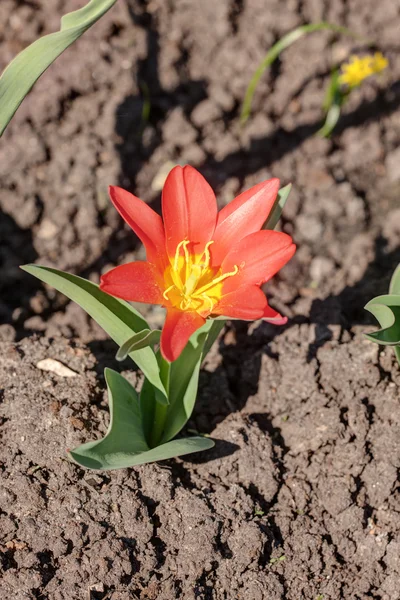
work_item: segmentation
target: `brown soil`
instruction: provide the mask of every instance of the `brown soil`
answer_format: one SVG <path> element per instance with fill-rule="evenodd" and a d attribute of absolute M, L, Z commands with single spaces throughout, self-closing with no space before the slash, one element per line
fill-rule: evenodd
<path fill-rule="evenodd" d="M 372 320 L 362 307 L 373 296 L 387 291 L 390 276 L 400 259 L 400 117 L 399 4 L 393 0 L 352 0 L 285 2 L 280 0 L 120 1 L 115 8 L 72 47 L 42 77 L 3 136 L 0 151 L 0 338 L 2 342 L 0 385 L 3 479 L 0 534 L 3 598 L 73 599 L 178 598 L 326 600 L 349 599 L 399 600 L 400 592 L 398 467 L 399 463 L 399 377 L 391 355 L 362 340 L 361 333 Z M 169 161 L 194 164 L 208 177 L 223 205 L 240 190 L 273 175 L 295 185 L 281 225 L 298 243 L 298 254 L 268 288 L 271 304 L 291 318 L 285 329 L 239 325 L 228 330 L 202 372 L 200 397 L 192 426 L 221 440 L 211 454 L 105 475 L 84 472 L 64 460 L 65 448 L 105 431 L 107 416 L 101 371 L 105 364 L 113 366 L 114 347 L 79 308 L 18 269 L 20 263 L 36 261 L 98 280 L 100 272 L 124 261 L 143 257 L 143 250 L 106 200 L 106 185 L 119 183 L 159 208 L 159 173 Z M 251 74 L 272 43 L 296 25 L 325 18 L 376 40 L 390 61 L 390 71 L 354 92 L 332 140 L 315 138 L 321 117 L 320 106 L 332 64 L 363 47 L 325 32 L 308 37 L 289 49 L 261 82 L 255 97 L 253 116 L 243 129 L 238 124 L 239 107 Z M 30 41 L 57 28 L 60 14 L 82 5 L 84 0 L 1 0 L 0 11 L 0 69 Z M 67 381 L 36 369 L 37 361 L 50 355 L 80 373 Z M 151 323 L 160 323 L 160 310 L 146 308 Z M 149 120 L 142 120 L 143 105 L 150 104 Z"/>
<path fill-rule="evenodd" d="M 257 599 L 366 598 L 399 599 L 400 514 L 397 470 L 400 459 L 400 419 L 397 387 L 400 377 L 391 352 L 381 353 L 356 330 L 346 333 L 335 325 L 322 331 L 316 326 L 302 325 L 285 330 L 267 344 L 268 332 L 256 328 L 251 337 L 254 354 L 239 365 L 228 358 L 233 346 L 241 341 L 229 331 L 205 367 L 199 404 L 192 426 L 203 427 L 206 419 L 217 447 L 192 459 L 104 474 L 81 470 L 65 459 L 65 448 L 104 433 L 107 416 L 105 397 L 92 369 L 96 361 L 85 347 L 59 340 L 28 338 L 19 343 L 3 342 L 0 378 L 4 398 L 1 407 L 3 484 L 1 504 L 3 578 L 0 587 L 3 598 L 86 598 L 150 598 L 168 600 L 174 598 Z M 64 378 L 36 368 L 39 361 L 49 357 L 63 362 L 78 374 L 72 378 Z"/>

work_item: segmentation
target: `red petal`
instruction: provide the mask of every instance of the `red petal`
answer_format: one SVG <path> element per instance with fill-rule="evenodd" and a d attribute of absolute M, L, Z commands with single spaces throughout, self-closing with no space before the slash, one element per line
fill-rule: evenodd
<path fill-rule="evenodd" d="M 161 337 L 161 353 L 167 361 L 172 362 L 177 359 L 185 347 L 191 335 L 205 323 L 205 319 L 195 312 L 182 311 L 172 308 L 168 309 L 166 318 Z"/>
<path fill-rule="evenodd" d="M 133 230 L 145 246 L 148 261 L 153 263 L 162 262 L 163 265 L 166 261 L 165 248 L 165 237 L 163 224 L 160 216 L 144 202 L 132 194 L 121 188 L 114 186 L 109 186 L 109 192 L 111 200 L 121 216 L 125 221 Z"/>
<path fill-rule="evenodd" d="M 225 280 L 223 290 L 224 294 L 244 285 L 249 285 L 253 284 L 260 285 L 268 280 L 288 262 L 293 255 L 296 248 L 289 235 L 275 231 L 268 230 L 257 232 L 249 235 L 235 245 L 225 258 L 221 266 L 223 273 L 231 272 L 235 270 L 235 266 L 239 266 L 239 271 L 237 275 L 232 276 Z"/>
<path fill-rule="evenodd" d="M 264 313 L 262 319 L 265 321 L 275 325 L 285 325 L 288 321 L 287 317 L 284 317 L 268 305 L 264 308 Z"/>
<path fill-rule="evenodd" d="M 218 215 L 217 224 L 213 238 L 214 243 L 211 249 L 213 264 L 220 265 L 227 253 L 233 245 L 249 234 L 259 231 L 265 222 L 274 204 L 279 188 L 279 179 L 273 178 L 257 185 L 242 193 L 220 211 Z"/>
<path fill-rule="evenodd" d="M 155 266 L 147 262 L 142 262 L 138 261 L 119 266 L 111 270 L 101 277 L 100 289 L 110 295 L 130 301 L 140 302 L 154 304 L 163 304 L 165 301 L 159 283 L 159 274 Z"/>
<path fill-rule="evenodd" d="M 267 307 L 267 299 L 261 289 L 257 286 L 245 286 L 235 290 L 223 296 L 217 305 L 213 309 L 213 313 L 239 319 L 248 320 L 254 320 L 262 318 Z"/>
<path fill-rule="evenodd" d="M 193 252 L 201 253 L 206 243 L 211 240 L 216 225 L 217 213 L 217 206 L 214 193 L 209 185 L 202 175 L 192 167 L 188 166 L 182 167 L 176 166 L 170 172 L 164 185 L 162 196 L 162 209 L 165 229 L 167 254 L 174 258 L 177 245 L 185 239 L 194 243 Z"/>

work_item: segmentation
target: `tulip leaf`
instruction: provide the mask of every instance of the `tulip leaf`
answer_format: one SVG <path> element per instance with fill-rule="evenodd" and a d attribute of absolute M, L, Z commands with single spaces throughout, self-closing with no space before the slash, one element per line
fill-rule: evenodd
<path fill-rule="evenodd" d="M 110 421 L 108 430 L 104 438 L 86 443 L 68 452 L 69 456 L 80 465 L 87 468 L 104 470 L 125 468 L 208 449 L 214 446 L 214 442 L 208 438 L 195 437 L 179 440 L 175 440 L 152 449 L 148 446 L 142 422 L 139 398 L 133 386 L 120 374 L 106 367 L 105 374 L 109 397 Z"/>
<path fill-rule="evenodd" d="M 287 48 L 306 34 L 322 30 L 328 30 L 353 37 L 353 38 L 368 42 L 365 38 L 361 38 L 353 33 L 347 28 L 325 22 L 319 22 L 317 23 L 305 24 L 293 30 L 285 35 L 276 43 L 272 46 L 259 65 L 254 74 L 246 90 L 245 96 L 242 107 L 240 118 L 242 125 L 246 122 L 251 113 L 251 107 L 254 94 L 260 79 L 264 73 L 280 55 L 282 51 Z"/>
<path fill-rule="evenodd" d="M 157 402 L 155 394 L 155 389 L 147 379 L 145 379 L 142 386 L 139 397 L 139 402 L 141 413 L 143 429 L 144 431 L 146 440 L 149 446 L 151 445 L 153 428 L 154 427 Z"/>
<path fill-rule="evenodd" d="M 161 335 L 161 330 L 156 330 L 145 329 L 132 336 L 125 342 L 121 346 L 118 351 L 115 358 L 119 361 L 124 361 L 132 351 L 136 351 L 150 346 L 153 346 L 159 343 Z"/>
<path fill-rule="evenodd" d="M 60 31 L 44 36 L 33 43 L 18 54 L 6 68 L 0 78 L 0 136 L 1 136 L 17 109 L 36 81 L 43 73 L 56 59 L 62 53 L 115 4 L 116 0 L 91 0 L 83 7 L 62 17 Z"/>
<path fill-rule="evenodd" d="M 149 450 L 142 425 L 138 394 L 131 384 L 120 374 L 107 367 L 104 372 L 108 391 L 110 417 L 110 421 L 107 433 L 102 439 L 90 442 L 70 451 L 71 457 L 79 456 L 82 451 L 83 455 L 88 451 L 103 457 L 103 461 L 119 460 L 119 456 L 126 454 L 136 454 Z"/>
<path fill-rule="evenodd" d="M 400 263 L 395 270 L 392 276 L 389 289 L 389 294 L 391 294 L 400 295 Z"/>
<path fill-rule="evenodd" d="M 388 345 L 395 346 L 400 344 L 400 295 L 389 294 L 376 297 L 366 304 L 365 309 L 375 316 L 381 327 L 381 329 L 370 334 L 365 334 L 369 340 L 383 345 Z"/>
<path fill-rule="evenodd" d="M 226 318 L 216 320 L 215 318 L 213 321 L 205 342 L 202 354 L 202 361 L 205 358 L 224 327 L 229 317 L 224 317 Z"/>
<path fill-rule="evenodd" d="M 198 436 L 173 440 L 147 451 L 138 453 L 132 452 L 111 453 L 103 455 L 99 446 L 95 446 L 96 442 L 91 442 L 82 445 L 69 453 L 70 457 L 81 466 L 91 469 L 98 470 L 108 470 L 126 468 L 168 459 L 192 453 L 203 451 L 211 448 L 216 444 L 209 438 Z"/>
<path fill-rule="evenodd" d="M 219 332 L 218 328 L 224 326 L 219 323 L 215 325 L 213 321 L 209 320 L 198 330 L 192 335 L 187 345 L 177 360 L 170 364 L 169 399 L 170 405 L 168 409 L 163 435 L 161 441 L 165 442 L 175 437 L 184 426 L 192 414 L 197 395 L 198 383 L 200 368 L 203 359 L 208 349 L 207 336 L 211 332 L 212 338 L 216 339 Z"/>
<path fill-rule="evenodd" d="M 289 184 L 279 190 L 277 197 L 268 218 L 263 227 L 263 229 L 270 230 L 274 230 L 281 216 L 282 212 L 291 190 L 293 184 Z"/>
<path fill-rule="evenodd" d="M 133 336 L 138 332 L 149 328 L 148 324 L 142 316 L 129 304 L 101 291 L 98 285 L 80 277 L 51 268 L 37 265 L 26 265 L 20 268 L 35 276 L 42 281 L 52 286 L 82 307 L 108 334 L 118 345 L 122 345 L 126 340 L 128 335 Z M 151 348 L 147 347 L 129 352 L 130 358 L 135 362 L 150 382 L 159 392 L 159 398 L 163 398 L 165 403 L 168 402 L 165 389 L 160 378 L 159 369 L 155 353 Z"/>

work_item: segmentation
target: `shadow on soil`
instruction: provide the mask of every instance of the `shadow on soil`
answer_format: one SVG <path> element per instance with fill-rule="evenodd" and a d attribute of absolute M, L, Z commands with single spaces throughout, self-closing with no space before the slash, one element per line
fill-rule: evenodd
<path fill-rule="evenodd" d="M 27 278 L 19 266 L 36 260 L 37 255 L 32 242 L 32 234 L 30 230 L 21 229 L 10 216 L 0 211 L 0 268 L 1 272 L 0 287 L 0 324 L 11 323 L 16 326 L 23 322 L 23 309 L 20 315 L 13 314 L 15 309 L 22 306 L 27 307 L 32 296 L 40 287 L 40 283 L 32 277 Z"/>

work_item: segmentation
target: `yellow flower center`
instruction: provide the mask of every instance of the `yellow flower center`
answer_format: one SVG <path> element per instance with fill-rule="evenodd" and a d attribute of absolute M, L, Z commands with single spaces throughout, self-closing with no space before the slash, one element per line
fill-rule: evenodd
<path fill-rule="evenodd" d="M 210 314 L 222 295 L 222 284 L 228 278 L 237 274 L 239 270 L 238 266 L 234 265 L 234 271 L 222 274 L 221 268 L 214 268 L 210 266 L 211 258 L 209 249 L 213 241 L 207 243 L 203 252 L 200 256 L 189 252 L 190 240 L 183 240 L 177 246 L 174 259 L 164 272 L 164 277 L 166 288 L 163 294 L 164 298 L 171 302 L 173 306 L 181 310 L 196 311 L 200 314 Z"/>

